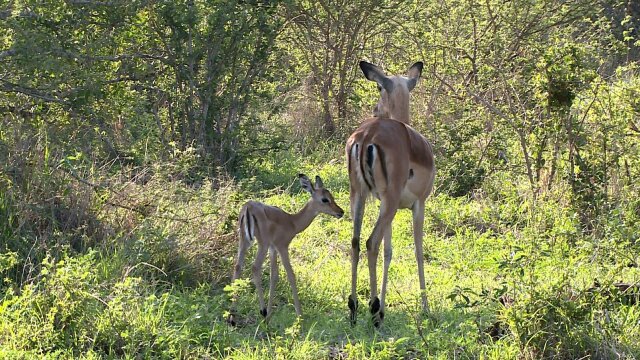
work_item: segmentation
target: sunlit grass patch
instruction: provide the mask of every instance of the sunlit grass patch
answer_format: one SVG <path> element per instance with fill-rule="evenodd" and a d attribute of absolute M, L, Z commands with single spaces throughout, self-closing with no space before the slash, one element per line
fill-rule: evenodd
<path fill-rule="evenodd" d="M 299 188 L 293 160 L 258 176 L 283 180 L 279 185 L 255 191 L 251 188 L 262 180 L 222 183 L 195 187 L 151 177 L 146 185 L 126 184 L 136 203 L 155 198 L 150 217 L 121 210 L 100 212 L 100 220 L 109 223 L 122 222 L 122 232 L 113 234 L 105 246 L 86 255 L 70 254 L 39 265 L 46 271 L 29 285 L 6 292 L 0 306 L 0 357 L 98 358 L 113 357 L 262 359 L 267 358 L 319 359 L 474 358 L 498 359 L 579 356 L 610 357 L 616 350 L 631 357 L 640 355 L 637 305 L 612 290 L 615 282 L 637 283 L 640 277 L 634 239 L 626 237 L 627 213 L 614 216 L 605 228 L 610 236 L 582 233 L 573 209 L 564 206 L 561 194 L 550 194 L 536 202 L 522 200 L 520 190 L 505 188 L 500 196 L 458 197 L 436 194 L 428 200 L 424 231 L 425 271 L 430 313 L 421 312 L 411 212 L 400 209 L 393 223 L 393 255 L 389 275 L 384 327 L 374 328 L 368 312 L 369 280 L 365 243 L 378 216 L 379 201 L 369 200 L 364 217 L 357 287 L 360 304 L 356 326 L 349 324 L 347 302 L 351 286 L 351 249 L 352 221 L 349 211 L 349 196 L 343 160 L 328 163 L 295 162 L 309 176 L 320 174 L 339 205 L 348 211 L 342 219 L 321 215 L 293 240 L 290 248 L 293 268 L 297 277 L 303 316 L 296 319 L 289 285 L 281 265 L 273 316 L 267 324 L 260 314 L 250 273 L 256 247 L 249 251 L 242 279 L 227 287 L 237 245 L 237 211 L 242 203 L 250 198 L 296 213 L 310 197 Z M 232 290 L 238 294 L 238 327 L 231 327 L 225 322 Z M 13 268 L 17 262 L 7 253 L 1 266 Z M 269 270 L 266 263 L 261 277 L 267 291 Z M 377 265 L 379 287 L 383 260 L 381 251 Z M 178 219 L 194 215 L 199 221 L 185 223 Z"/>

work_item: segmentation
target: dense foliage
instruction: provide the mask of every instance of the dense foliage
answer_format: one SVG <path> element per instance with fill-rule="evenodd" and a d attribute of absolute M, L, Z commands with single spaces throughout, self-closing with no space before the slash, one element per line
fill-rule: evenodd
<path fill-rule="evenodd" d="M 135 0 L 67 0 L 63 1 L 1 0 L 0 13 L 0 358 L 196 357 L 268 358 L 581 358 L 640 358 L 640 285 L 640 3 L 630 0 L 301 1 Z M 286 281 L 280 280 L 277 313 L 268 325 L 260 320 L 253 290 L 245 280 L 228 285 L 237 239 L 235 231 L 239 208 L 246 199 L 258 199 L 293 212 L 307 200 L 296 186 L 297 173 L 319 174 L 345 210 L 349 202 L 346 168 L 342 153 L 346 137 L 371 110 L 378 96 L 374 84 L 363 79 L 356 64 L 363 58 L 396 75 L 418 59 L 425 63 L 422 79 L 412 94 L 412 125 L 433 142 L 438 170 L 435 195 L 428 202 L 425 230 L 430 314 L 420 314 L 409 214 L 400 212 L 394 223 L 394 257 L 385 328 L 376 331 L 365 317 L 352 329 L 346 320 L 351 222 L 320 218 L 292 243 L 292 256 L 305 316 L 296 321 Z M 243 325 L 232 329 L 223 322 L 231 291 L 239 294 Z M 367 276 L 363 260 L 360 281 L 362 303 L 366 303 Z M 376 217 L 375 206 L 367 207 L 365 235 Z"/>

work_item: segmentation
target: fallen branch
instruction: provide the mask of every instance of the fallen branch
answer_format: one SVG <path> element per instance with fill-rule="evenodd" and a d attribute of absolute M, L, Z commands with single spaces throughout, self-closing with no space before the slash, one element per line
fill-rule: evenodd
<path fill-rule="evenodd" d="M 214 214 L 214 212 L 210 212 L 204 213 L 187 218 L 171 216 L 157 215 L 150 214 L 150 204 L 145 204 L 142 208 L 138 207 L 134 207 L 118 203 L 113 202 L 109 200 L 104 200 L 104 204 L 138 213 L 146 217 L 175 221 L 183 223 L 189 223 L 196 219 L 205 217 Z M 105 190 L 112 193 L 124 198 L 123 194 L 103 184 L 97 184 L 81 177 L 72 169 L 67 169 L 63 168 L 61 163 L 56 169 L 61 171 L 83 184 L 92 188 L 97 193 L 101 190 Z"/>

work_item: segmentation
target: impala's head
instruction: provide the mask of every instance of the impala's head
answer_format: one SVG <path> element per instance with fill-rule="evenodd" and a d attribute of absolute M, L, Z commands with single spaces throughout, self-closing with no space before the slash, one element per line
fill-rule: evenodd
<path fill-rule="evenodd" d="M 374 110 L 374 116 L 379 117 L 388 117 L 408 124 L 410 122 L 409 115 L 409 92 L 415 87 L 423 69 L 423 62 L 417 62 L 410 67 L 406 76 L 388 76 L 377 66 L 362 60 L 359 65 L 367 79 L 376 82 L 380 93 L 380 98 Z"/>
<path fill-rule="evenodd" d="M 311 194 L 312 200 L 318 211 L 335 217 L 340 219 L 344 214 L 344 210 L 337 205 L 331 193 L 325 189 L 322 180 L 319 176 L 316 176 L 315 181 L 315 185 L 313 185 L 307 176 L 303 174 L 298 174 L 302 188 L 309 192 Z"/>

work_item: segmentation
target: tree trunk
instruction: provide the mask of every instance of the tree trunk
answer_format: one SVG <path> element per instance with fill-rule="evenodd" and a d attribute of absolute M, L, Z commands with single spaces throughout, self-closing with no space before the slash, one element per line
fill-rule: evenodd
<path fill-rule="evenodd" d="M 325 83 L 322 89 L 323 114 L 323 130 L 326 136 L 332 136 L 335 132 L 335 125 L 330 109 L 329 86 L 330 85 Z"/>

